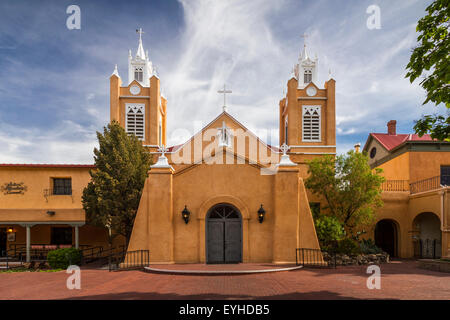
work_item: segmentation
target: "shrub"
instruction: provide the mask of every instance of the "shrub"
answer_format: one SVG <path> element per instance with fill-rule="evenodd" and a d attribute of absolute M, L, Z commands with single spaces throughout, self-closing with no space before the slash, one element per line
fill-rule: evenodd
<path fill-rule="evenodd" d="M 82 254 L 81 250 L 74 248 L 64 248 L 50 251 L 47 256 L 47 260 L 51 268 L 57 268 L 66 269 L 70 265 L 77 265 L 81 263 Z"/>
<path fill-rule="evenodd" d="M 360 245 L 361 253 L 366 254 L 376 254 L 383 253 L 383 250 L 376 246 L 373 240 L 371 239 L 364 240 L 364 238 L 360 243 Z"/>
<path fill-rule="evenodd" d="M 351 255 L 356 255 L 361 253 L 361 250 L 359 245 L 358 242 L 349 238 L 346 238 L 338 242 L 337 251 L 337 253 Z"/>
<path fill-rule="evenodd" d="M 323 215 L 315 220 L 315 225 L 316 231 L 322 250 L 327 251 L 330 247 L 332 243 L 339 240 L 343 238 L 344 232 L 342 225 L 338 220 L 338 219 L 332 216 L 327 216 Z"/>

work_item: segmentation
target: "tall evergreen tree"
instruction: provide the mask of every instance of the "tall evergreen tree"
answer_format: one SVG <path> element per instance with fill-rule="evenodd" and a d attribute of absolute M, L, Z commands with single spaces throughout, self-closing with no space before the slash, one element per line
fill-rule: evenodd
<path fill-rule="evenodd" d="M 96 132 L 99 143 L 99 149 L 94 148 L 95 169 L 90 171 L 92 180 L 83 191 L 82 201 L 88 223 L 96 226 L 109 228 L 110 232 L 110 243 L 116 235 L 123 235 L 128 243 L 130 239 L 134 221 L 138 208 L 143 188 L 151 163 L 151 157 L 136 136 L 127 134 L 123 128 L 114 120 L 104 130 L 103 134 Z"/>

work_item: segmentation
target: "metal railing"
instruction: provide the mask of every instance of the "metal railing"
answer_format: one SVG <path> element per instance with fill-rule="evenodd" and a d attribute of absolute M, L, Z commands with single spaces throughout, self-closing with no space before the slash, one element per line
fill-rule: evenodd
<path fill-rule="evenodd" d="M 413 194 L 423 192 L 440 189 L 444 185 L 441 185 L 441 176 L 437 176 L 433 177 L 417 181 L 410 184 L 410 190 L 411 194 Z"/>
<path fill-rule="evenodd" d="M 332 267 L 336 268 L 336 256 L 335 251 L 329 252 L 330 257 L 331 255 L 331 260 L 328 262 L 324 260 L 322 252 L 320 249 L 302 248 L 296 248 L 296 265 L 306 267 Z"/>
<path fill-rule="evenodd" d="M 435 259 L 440 257 L 439 246 L 437 246 L 441 243 L 436 239 L 419 239 L 419 240 L 415 242 L 414 249 L 414 255 L 416 258 L 427 259 Z"/>
<path fill-rule="evenodd" d="M 409 180 L 386 180 L 386 181 L 382 183 L 381 188 L 384 191 L 395 191 L 400 192 L 405 191 L 409 191 Z"/>
<path fill-rule="evenodd" d="M 136 250 L 134 251 L 125 251 L 117 253 L 113 253 L 109 258 L 109 269 L 110 271 L 114 270 L 118 270 L 135 269 L 147 267 L 150 263 L 149 250 Z"/>

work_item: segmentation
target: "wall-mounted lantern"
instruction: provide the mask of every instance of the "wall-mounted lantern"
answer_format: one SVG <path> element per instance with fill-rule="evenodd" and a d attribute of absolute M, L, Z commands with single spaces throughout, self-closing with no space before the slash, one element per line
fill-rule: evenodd
<path fill-rule="evenodd" d="M 262 203 L 258 211 L 258 219 L 260 223 L 262 223 L 264 219 L 266 213 L 264 209 Z"/>
<path fill-rule="evenodd" d="M 8 227 L 7 229 L 7 233 L 12 233 L 16 231 L 12 228 L 14 227 Z"/>
<path fill-rule="evenodd" d="M 47 214 L 50 216 L 54 216 L 55 215 L 55 211 L 47 211 Z"/>
<path fill-rule="evenodd" d="M 189 222 L 191 212 L 190 214 L 190 212 L 187 208 L 186 204 L 185 207 L 182 212 L 182 217 L 186 224 Z"/>

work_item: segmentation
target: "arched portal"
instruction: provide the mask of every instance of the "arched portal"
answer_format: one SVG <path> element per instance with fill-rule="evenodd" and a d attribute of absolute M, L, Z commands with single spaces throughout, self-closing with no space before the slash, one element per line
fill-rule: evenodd
<path fill-rule="evenodd" d="M 415 256 L 422 258 L 439 258 L 441 255 L 441 237 L 440 220 L 438 216 L 433 213 L 429 212 L 425 212 L 416 216 L 413 222 L 413 229 L 415 232 L 415 239 L 416 243 L 415 248 Z"/>
<path fill-rule="evenodd" d="M 242 216 L 238 209 L 232 205 L 223 203 L 214 206 L 208 211 L 206 219 L 206 263 L 237 263 L 242 262 Z"/>
<path fill-rule="evenodd" d="M 393 220 L 385 219 L 379 221 L 376 225 L 375 230 L 375 244 L 384 251 L 388 253 L 392 257 L 398 257 L 398 232 L 396 223 Z"/>

